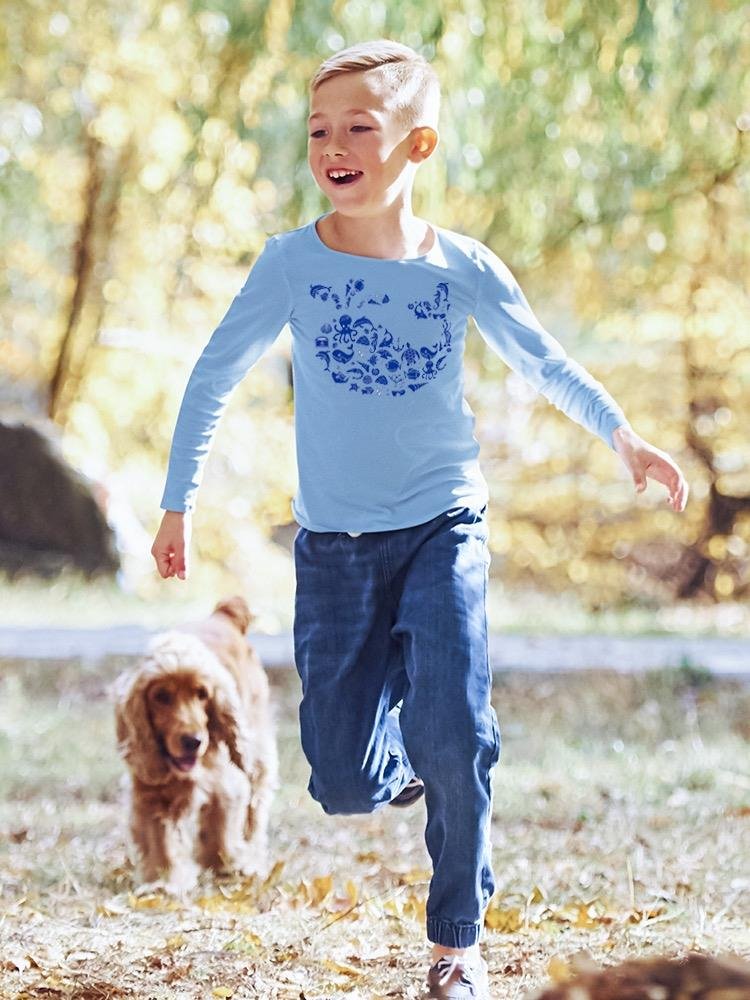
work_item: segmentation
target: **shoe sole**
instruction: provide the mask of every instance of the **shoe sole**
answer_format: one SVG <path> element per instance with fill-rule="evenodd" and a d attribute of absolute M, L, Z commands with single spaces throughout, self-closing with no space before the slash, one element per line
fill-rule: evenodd
<path fill-rule="evenodd" d="M 408 807 L 421 798 L 424 794 L 424 785 L 421 784 L 408 790 L 404 789 L 388 804 L 398 808 Z"/>

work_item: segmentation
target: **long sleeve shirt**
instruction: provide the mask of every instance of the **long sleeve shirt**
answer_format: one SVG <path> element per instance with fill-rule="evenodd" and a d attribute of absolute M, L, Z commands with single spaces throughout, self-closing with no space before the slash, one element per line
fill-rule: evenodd
<path fill-rule="evenodd" d="M 479 464 L 479 444 L 474 433 L 474 415 L 463 394 L 463 358 L 468 316 L 472 315 L 484 340 L 518 374 L 560 410 L 613 448 L 612 431 L 628 421 L 611 396 L 538 321 L 510 270 L 491 249 L 475 239 L 431 224 L 436 237 L 430 250 L 419 257 L 400 259 L 373 258 L 328 248 L 317 233 L 316 221 L 268 238 L 242 286 L 210 338 L 189 376 L 175 426 L 161 508 L 179 511 L 192 510 L 214 434 L 233 390 L 288 324 L 291 332 L 298 487 L 291 506 L 298 523 L 311 531 L 369 532 L 401 528 L 421 523 L 454 506 L 483 507 L 489 492 Z"/>

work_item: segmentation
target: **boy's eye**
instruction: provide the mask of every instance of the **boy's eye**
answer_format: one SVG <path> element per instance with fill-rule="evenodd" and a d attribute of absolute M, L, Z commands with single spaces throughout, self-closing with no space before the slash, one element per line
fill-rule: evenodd
<path fill-rule="evenodd" d="M 352 126 L 352 130 L 372 130 L 369 126 L 360 125 Z M 325 130 L 320 129 L 310 134 L 310 138 L 316 138 L 323 134 Z"/>

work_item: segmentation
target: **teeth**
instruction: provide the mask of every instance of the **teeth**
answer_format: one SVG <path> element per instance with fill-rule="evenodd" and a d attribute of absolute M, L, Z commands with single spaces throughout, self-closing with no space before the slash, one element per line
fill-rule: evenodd
<path fill-rule="evenodd" d="M 332 170 L 328 172 L 329 177 L 335 178 L 340 177 L 348 176 L 360 173 L 359 171 L 343 170 Z"/>

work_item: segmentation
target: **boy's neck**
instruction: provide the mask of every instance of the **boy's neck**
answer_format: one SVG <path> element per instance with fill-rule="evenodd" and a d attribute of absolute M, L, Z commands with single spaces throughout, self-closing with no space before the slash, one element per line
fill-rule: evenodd
<path fill-rule="evenodd" d="M 338 251 L 370 257 L 400 259 L 422 256 L 430 250 L 435 240 L 435 234 L 429 224 L 413 215 L 410 210 L 391 211 L 365 216 L 347 216 L 335 210 L 318 222 L 317 231 L 323 242 L 330 248 Z"/>

